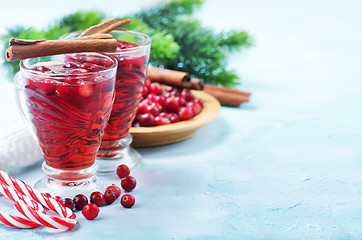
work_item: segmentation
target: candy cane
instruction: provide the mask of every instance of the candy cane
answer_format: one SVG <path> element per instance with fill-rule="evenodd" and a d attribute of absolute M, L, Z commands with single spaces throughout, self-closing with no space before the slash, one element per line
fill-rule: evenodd
<path fill-rule="evenodd" d="M 41 204 L 38 203 L 32 200 L 28 197 L 24 195 L 21 194 L 14 189 L 1 182 L 0 183 L 0 193 L 12 200 L 14 201 L 23 200 L 26 204 L 30 206 L 34 209 L 39 211 L 43 211 L 44 210 Z M 0 220 L 3 224 L 16 228 L 32 228 L 40 226 L 40 224 L 34 222 L 28 219 L 16 216 L 13 216 L 6 213 L 0 210 Z"/>
<path fill-rule="evenodd" d="M 37 190 L 33 189 L 28 185 L 20 181 L 0 170 L 0 179 L 1 185 L 6 196 L 16 201 L 15 208 L 26 217 L 32 224 L 43 225 L 47 227 L 58 229 L 63 229 L 74 228 L 74 225 L 77 223 L 75 214 L 73 213 L 71 209 L 65 207 L 54 199 L 49 197 L 45 194 L 41 193 Z M 16 223 L 18 224 L 14 224 L 10 221 L 15 217 L 4 214 L 2 220 L 2 222 L 8 225 L 20 228 L 22 224 L 27 225 L 24 220 Z M 33 203 L 35 201 L 57 213 L 62 217 L 47 216 L 37 205 Z M 23 194 L 31 198 L 31 199 L 24 196 L 20 198 L 21 194 Z M 13 192 L 11 187 L 15 188 Z"/>
<path fill-rule="evenodd" d="M 15 208 L 21 213 L 25 216 L 32 221 L 50 228 L 59 229 L 65 229 L 74 228 L 74 225 L 78 222 L 74 219 L 68 218 L 58 218 L 60 217 L 49 216 L 45 214 L 40 211 L 36 211 L 35 209 L 28 205 L 22 200 L 20 200 L 15 203 Z"/>
<path fill-rule="evenodd" d="M 67 208 L 63 205 L 58 202 L 54 199 L 50 197 L 43 193 L 41 193 L 35 189 L 33 189 L 28 185 L 17 179 L 1 170 L 0 171 L 0 181 L 12 187 L 18 191 L 22 194 L 27 196 L 46 207 L 62 216 L 62 217 L 67 218 L 75 219 L 75 215 L 72 211 L 71 209 Z"/>

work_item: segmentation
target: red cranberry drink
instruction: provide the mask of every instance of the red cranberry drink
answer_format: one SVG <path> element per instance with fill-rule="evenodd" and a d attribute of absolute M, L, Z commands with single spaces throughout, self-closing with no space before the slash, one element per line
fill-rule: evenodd
<path fill-rule="evenodd" d="M 122 164 L 126 164 L 131 168 L 139 162 L 141 157 L 134 149 L 129 146 L 132 141 L 129 131 L 136 113 L 139 101 L 141 100 L 141 94 L 146 74 L 149 58 L 151 41 L 149 37 L 143 34 L 135 32 L 122 30 L 117 30 L 110 32 L 118 42 L 118 47 L 115 53 L 105 53 L 116 58 L 118 62 L 117 74 L 115 88 L 116 94 L 111 115 L 108 122 L 97 157 L 97 161 L 99 166 L 98 171 L 103 172 L 114 172 L 117 167 Z M 77 37 L 81 32 L 73 32 L 62 37 L 63 39 Z"/>
<path fill-rule="evenodd" d="M 16 78 L 16 85 L 21 89 L 20 102 L 24 114 L 31 126 L 40 145 L 45 161 L 43 168 L 48 176 L 52 178 L 71 181 L 89 177 L 94 174 L 95 158 L 111 111 L 114 98 L 115 77 L 117 62 L 113 57 L 97 53 L 89 53 L 87 54 L 78 54 L 60 55 L 52 57 L 51 61 L 43 61 L 47 58 L 28 59 L 21 62 L 21 77 Z"/>

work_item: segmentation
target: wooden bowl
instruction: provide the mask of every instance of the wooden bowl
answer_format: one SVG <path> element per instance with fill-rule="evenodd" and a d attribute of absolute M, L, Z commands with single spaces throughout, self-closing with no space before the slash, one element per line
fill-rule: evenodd
<path fill-rule="evenodd" d="M 144 147 L 164 145 L 166 144 L 178 142 L 186 139 L 194 135 L 198 130 L 201 127 L 208 124 L 214 120 L 215 120 L 219 113 L 220 108 L 220 104 L 218 100 L 206 92 L 193 90 L 192 91 L 195 97 L 203 100 L 204 104 L 203 110 L 199 114 L 193 118 L 189 120 L 160 126 L 148 127 L 133 127 L 129 130 L 133 138 L 132 147 Z"/>

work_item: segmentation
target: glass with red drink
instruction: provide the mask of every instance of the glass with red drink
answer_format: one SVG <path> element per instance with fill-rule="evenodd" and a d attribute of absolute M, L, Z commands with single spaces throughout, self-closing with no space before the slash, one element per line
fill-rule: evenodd
<path fill-rule="evenodd" d="M 118 49 L 113 53 L 105 53 L 108 55 L 115 57 L 118 63 L 116 82 L 116 94 L 113 107 L 102 141 L 101 146 L 97 154 L 97 160 L 99 167 L 98 172 L 108 172 L 115 171 L 118 165 L 125 164 L 131 168 L 141 161 L 141 157 L 131 146 L 132 138 L 129 132 L 132 122 L 135 116 L 137 107 L 141 97 L 141 93 L 145 78 L 150 54 L 151 39 L 146 35 L 136 32 L 124 30 L 117 30 L 110 32 L 118 42 Z M 73 38 L 79 36 L 81 32 L 74 32 L 63 36 L 62 39 Z"/>
<path fill-rule="evenodd" d="M 99 53 L 80 53 L 27 59 L 20 62 L 20 71 L 15 78 L 15 84 L 19 108 L 33 132 L 41 148 L 44 157 L 43 170 L 46 176 L 36 183 L 35 187 L 40 190 L 64 196 L 69 194 L 82 192 L 90 192 L 98 188 L 100 183 L 95 174 L 97 170 L 95 160 L 108 119 L 110 115 L 115 94 L 115 78 L 117 66 L 117 60 L 110 56 Z"/>

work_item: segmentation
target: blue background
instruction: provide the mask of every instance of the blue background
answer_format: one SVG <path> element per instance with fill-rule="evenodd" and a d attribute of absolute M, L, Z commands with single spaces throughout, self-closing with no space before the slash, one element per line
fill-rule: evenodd
<path fill-rule="evenodd" d="M 133 194 L 136 198 L 136 206 L 129 210 L 117 204 L 101 208 L 100 216 L 93 221 L 87 221 L 78 213 L 79 224 L 75 230 L 59 233 L 44 228 L 33 230 L 16 230 L 0 225 L 0 239 L 215 239 L 362 239 L 362 156 L 361 149 L 362 109 L 362 76 L 361 71 L 362 41 L 362 1 L 296 0 L 256 1 L 208 0 L 197 16 L 205 26 L 213 27 L 216 31 L 228 30 L 233 28 L 247 30 L 255 39 L 254 47 L 230 58 L 230 68 L 235 68 L 242 77 L 240 89 L 252 91 L 251 101 L 238 108 L 223 107 L 217 120 L 201 129 L 195 136 L 182 142 L 165 146 L 138 149 L 143 157 L 143 163 L 131 172 L 139 182 Z M 101 9 L 112 15 L 121 15 L 155 3 L 155 1 L 111 1 L 107 4 L 99 2 L 65 1 L 60 2 L 38 1 L 20 1 L 2 4 L 0 18 L 0 33 L 4 33 L 6 27 L 16 24 L 43 27 L 55 19 L 80 8 Z M 0 123 L 3 127 L 19 118 L 14 102 L 11 84 L 3 72 L 0 76 Z M 15 175 L 30 184 L 34 183 L 41 174 L 40 163 Z M 120 181 L 115 177 L 102 179 L 110 183 Z M 11 210 L 0 197 L 1 207 L 6 206 Z"/>

